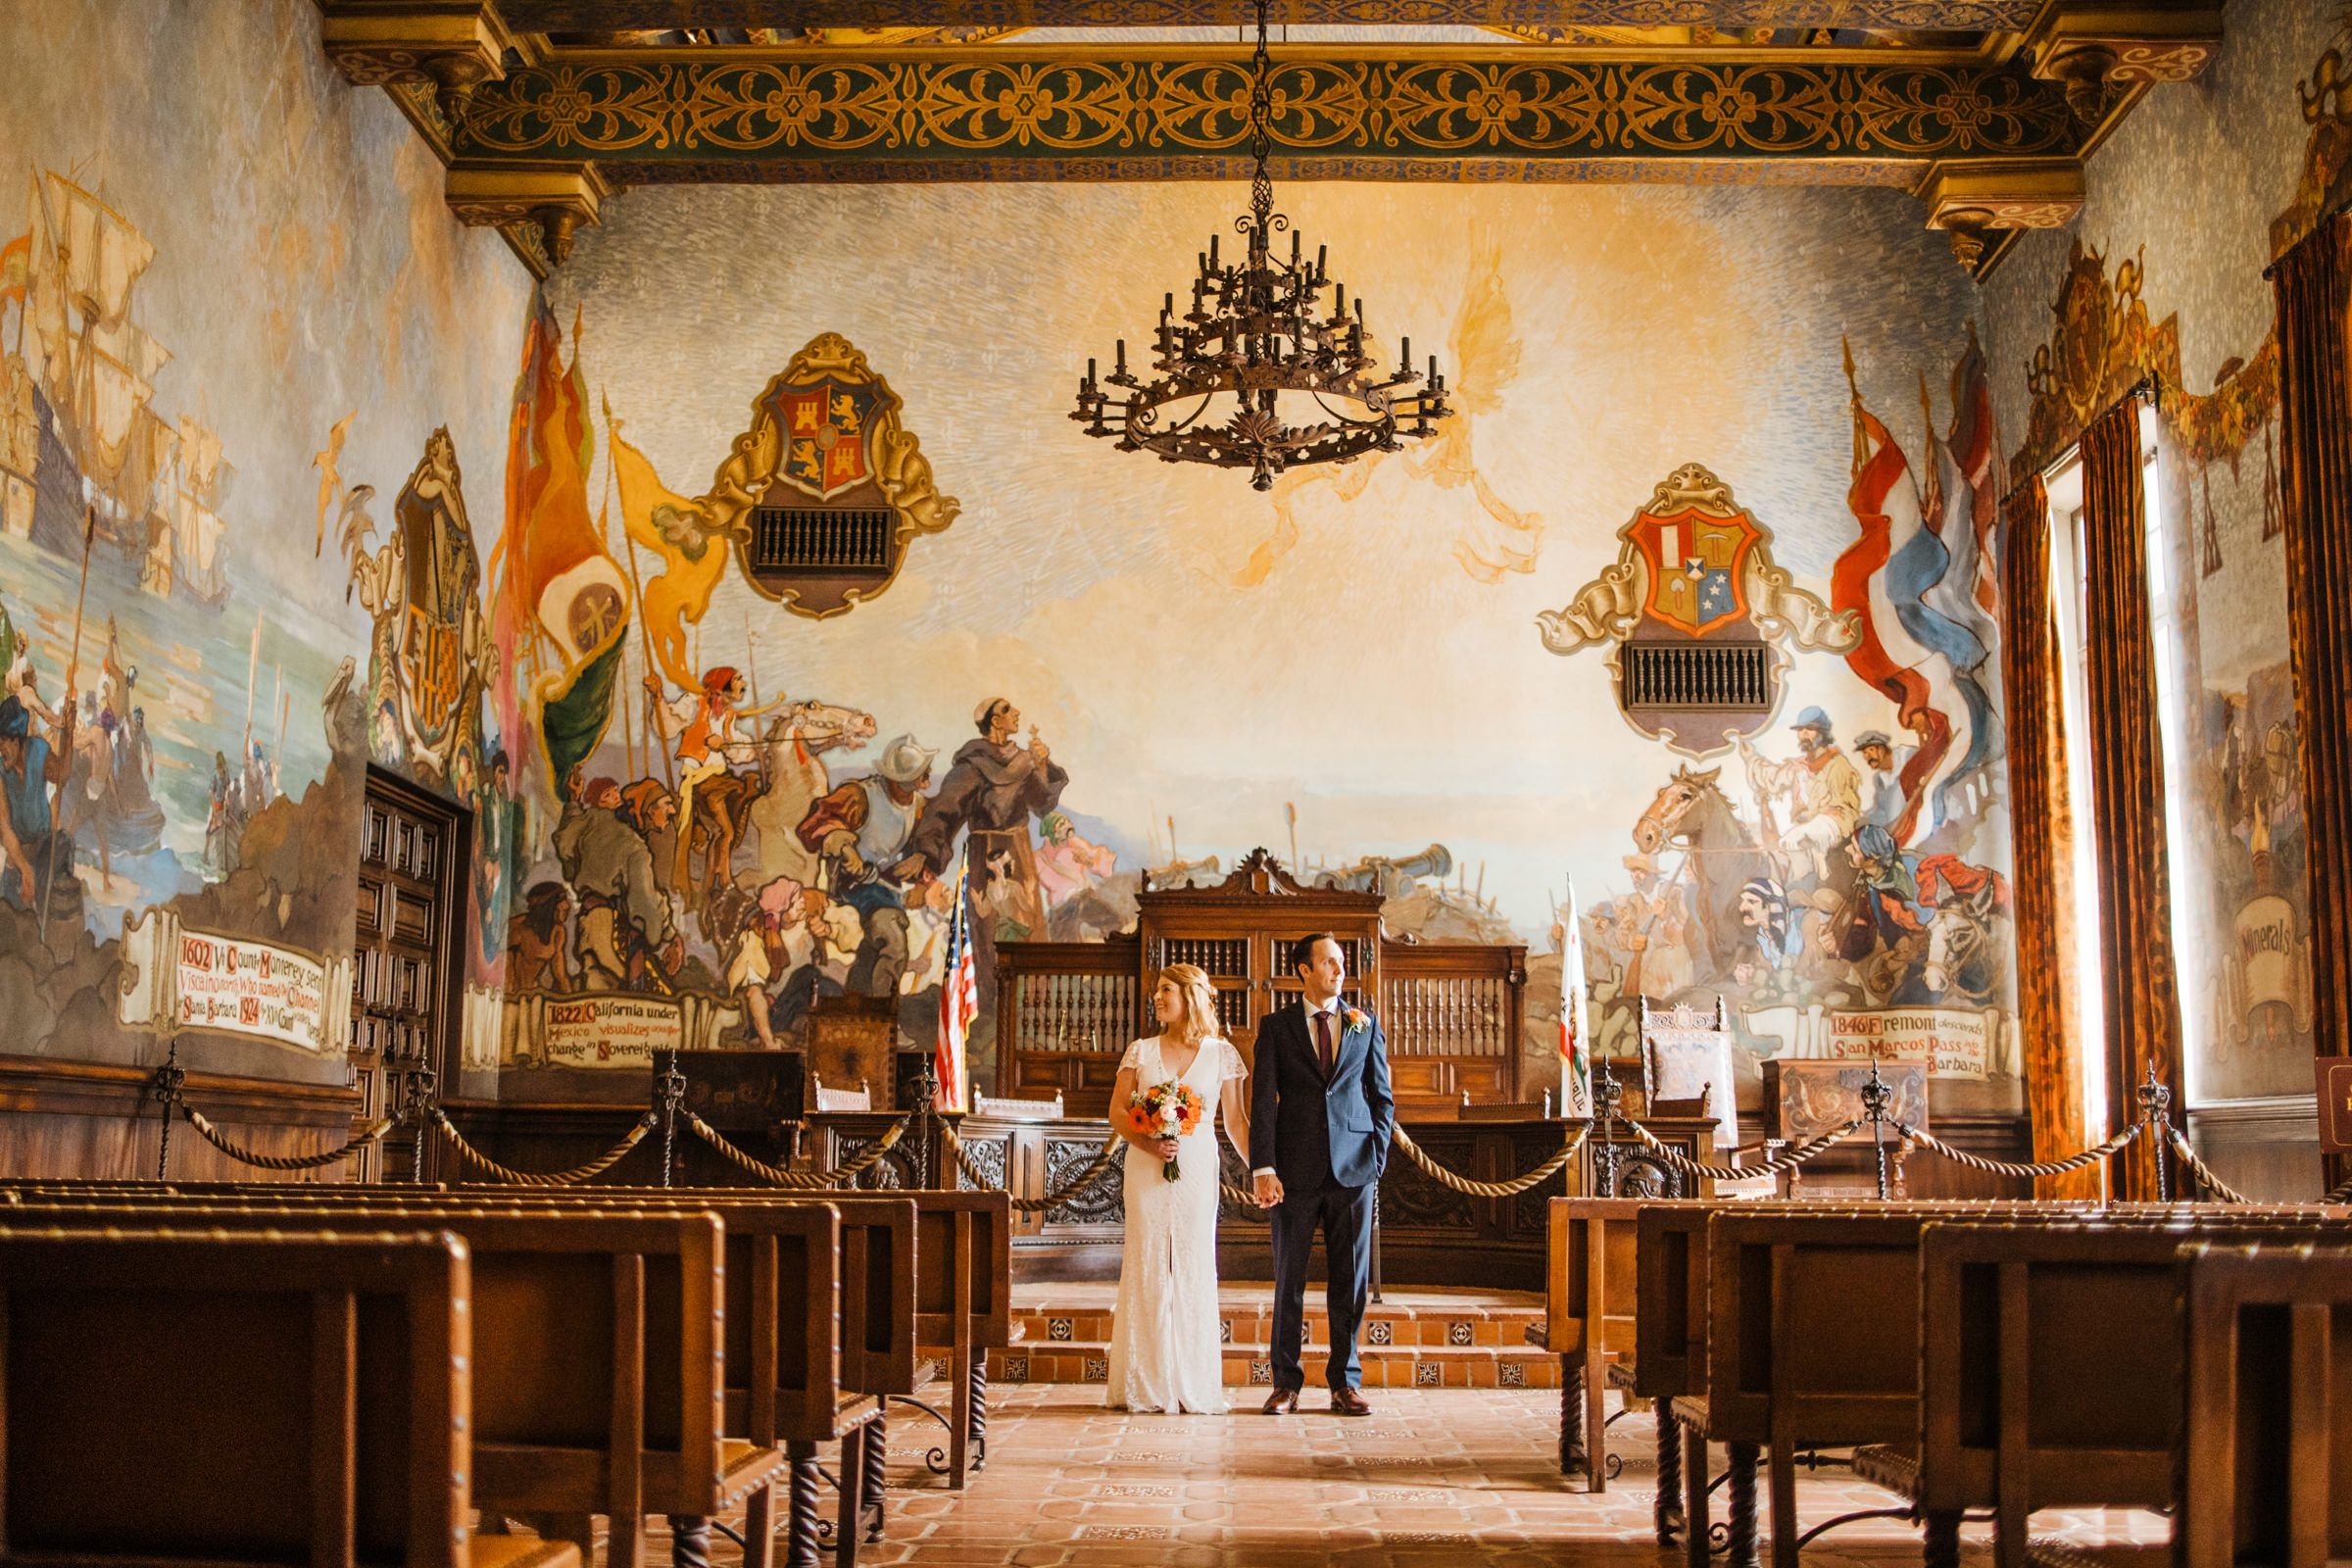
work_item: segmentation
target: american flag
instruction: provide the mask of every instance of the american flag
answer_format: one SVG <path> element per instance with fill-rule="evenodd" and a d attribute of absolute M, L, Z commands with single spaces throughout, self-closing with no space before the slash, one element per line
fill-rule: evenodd
<path fill-rule="evenodd" d="M 935 1054 L 936 1108 L 946 1112 L 965 1110 L 965 1051 L 969 1028 L 979 1009 L 971 930 L 965 894 L 965 868 L 959 864 L 955 887 L 946 973 L 942 991 L 939 1035 Z"/>

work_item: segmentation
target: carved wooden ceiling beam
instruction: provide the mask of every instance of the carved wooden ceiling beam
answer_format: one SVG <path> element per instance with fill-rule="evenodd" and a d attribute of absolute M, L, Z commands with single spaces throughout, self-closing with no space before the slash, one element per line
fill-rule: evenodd
<path fill-rule="evenodd" d="M 2219 50 L 2223 33 L 2222 6 L 2210 0 L 2136 0 L 2129 5 L 2093 0 L 2054 0 L 2027 32 L 2023 45 L 2037 77 L 2063 82 L 2072 111 L 2086 124 L 2100 122 L 2117 85 L 2134 86 L 2189 80 L 2201 73 Z"/>
<path fill-rule="evenodd" d="M 448 198 L 463 221 L 496 225 L 537 275 L 559 266 L 612 189 L 659 183 L 1233 180 L 1247 177 L 1248 64 L 1230 50 L 1176 47 L 1022 49 L 1019 38 L 963 47 L 807 53 L 750 48 L 552 48 L 536 29 L 553 22 L 605 29 L 691 18 L 697 25 L 777 24 L 788 8 L 756 0 L 320 0 L 327 53 L 351 81 L 385 86 L 450 169 Z M 1969 50 L 1584 49 L 1503 43 L 1468 49 L 1353 45 L 1277 51 L 1276 178 L 1420 182 L 1666 182 L 1883 185 L 1911 190 L 1981 278 L 2026 228 L 2063 224 L 2082 205 L 2082 163 L 2154 82 L 2194 75 L 2218 45 L 2218 13 L 2185 0 L 2102 8 L 2076 0 L 1886 0 L 1906 24 L 2030 11 L 2025 29 Z M 1811 8 L 1732 0 L 1543 0 L 1551 19 L 1690 22 L 1700 15 L 1850 12 L 1871 0 L 1828 0 Z M 1467 20 L 1474 0 L 1382 0 L 1404 21 Z M 1537 0 L 1475 0 L 1488 11 L 1534 17 Z M 928 0 L 934 24 L 954 0 Z"/>
<path fill-rule="evenodd" d="M 2023 31 L 2033 24 L 2048 0 L 1271 0 L 1270 20 L 1277 24 L 1403 25 L 1660 26 L 1667 25 L 1852 27 L 1883 30 Z M 501 0 L 511 25 L 553 33 L 710 27 L 966 25 L 1165 27 L 1237 24 L 1254 21 L 1254 0 Z"/>

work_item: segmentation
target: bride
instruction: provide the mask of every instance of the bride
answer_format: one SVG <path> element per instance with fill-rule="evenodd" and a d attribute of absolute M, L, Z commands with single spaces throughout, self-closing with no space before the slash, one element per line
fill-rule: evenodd
<path fill-rule="evenodd" d="M 1225 1131 L 1246 1162 L 1249 1144 L 1247 1071 L 1236 1050 L 1218 1032 L 1214 991 L 1204 971 L 1188 963 L 1163 967 L 1152 1001 L 1162 1033 L 1132 1044 L 1121 1060 L 1111 1095 L 1110 1121 L 1129 1145 L 1124 1157 L 1124 1238 L 1119 1291 L 1107 1361 L 1106 1405 L 1136 1411 L 1225 1414 L 1215 1258 L 1220 1164 L 1215 1142 L 1216 1106 L 1222 1106 Z M 1191 1135 L 1158 1139 L 1137 1132 L 1127 1120 L 1130 1095 L 1178 1080 L 1198 1093 L 1204 1112 Z M 1179 1178 L 1166 1179 L 1163 1165 L 1178 1160 Z"/>

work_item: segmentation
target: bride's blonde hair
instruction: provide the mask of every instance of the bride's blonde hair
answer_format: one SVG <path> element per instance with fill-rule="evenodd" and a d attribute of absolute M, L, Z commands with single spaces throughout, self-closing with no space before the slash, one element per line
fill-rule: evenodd
<path fill-rule="evenodd" d="M 1174 985 L 1184 1003 L 1184 1017 L 1170 1028 L 1170 1034 L 1179 1041 L 1195 1044 L 1220 1036 L 1215 991 L 1204 969 L 1190 963 L 1165 965 L 1160 972 L 1160 980 Z"/>

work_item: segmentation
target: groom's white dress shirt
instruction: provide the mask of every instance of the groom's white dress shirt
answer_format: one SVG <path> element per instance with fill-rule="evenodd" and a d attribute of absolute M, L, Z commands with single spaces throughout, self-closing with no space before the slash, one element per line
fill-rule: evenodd
<path fill-rule="evenodd" d="M 1306 1027 L 1310 1044 L 1315 1043 L 1316 1019 L 1320 1017 L 1328 1019 L 1333 1052 L 1336 1057 L 1341 1032 L 1340 1005 L 1339 999 L 1335 997 L 1328 1004 L 1318 1009 L 1309 1006 L 1303 998 L 1300 1004 L 1306 1013 Z M 1259 1167 L 1252 1170 L 1252 1177 L 1275 1174 L 1274 1167 Z"/>

